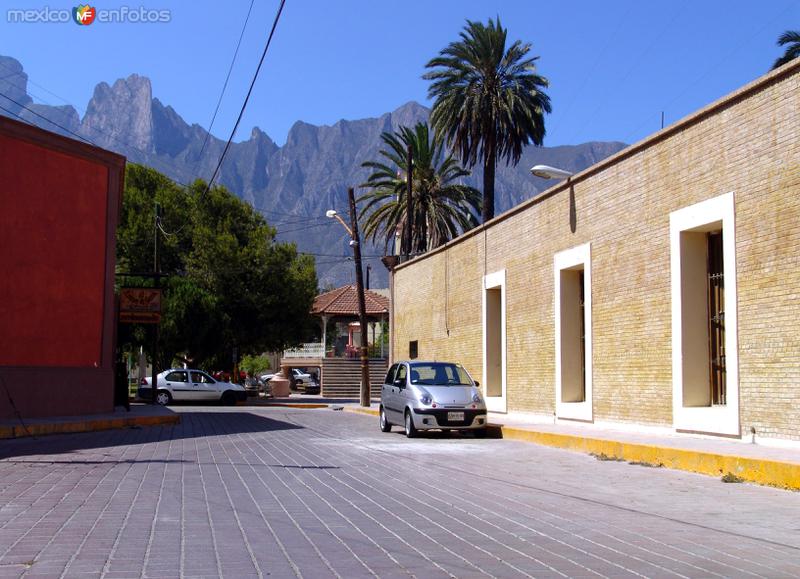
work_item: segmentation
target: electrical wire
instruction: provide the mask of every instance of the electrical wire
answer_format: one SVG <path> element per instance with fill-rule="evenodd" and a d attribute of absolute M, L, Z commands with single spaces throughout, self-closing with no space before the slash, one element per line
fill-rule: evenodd
<path fill-rule="evenodd" d="M 720 68 L 721 64 L 729 59 L 746 45 L 751 42 L 777 20 L 783 18 L 786 13 L 790 9 L 796 6 L 793 4 L 788 4 L 786 8 L 768 20 L 750 36 L 737 44 L 721 58 L 709 67 L 691 82 L 680 84 L 684 88 L 680 92 L 664 105 L 660 107 L 662 112 L 667 110 L 676 102 L 682 98 L 701 80 L 710 75 L 713 70 Z M 640 132 L 643 127 L 649 123 L 652 117 L 648 116 L 626 137 L 626 141 L 632 142 Z"/>
<path fill-rule="evenodd" d="M 38 113 L 12 98 L 0 92 L 0 96 L 28 111 L 38 117 L 46 121 L 68 133 L 82 140 L 88 144 L 96 146 L 93 142 L 58 123 Z M 20 115 L 13 113 L 18 118 L 25 120 Z"/>
<path fill-rule="evenodd" d="M 658 44 L 668 31 L 677 21 L 687 13 L 685 6 L 688 2 L 684 0 L 683 4 L 675 3 L 676 9 L 671 18 L 660 29 L 659 33 L 651 36 L 648 44 L 642 51 L 638 52 L 638 56 L 632 65 L 628 67 L 626 71 L 619 80 L 615 82 L 615 87 L 620 88 L 624 88 L 624 84 L 636 69 L 644 62 L 646 57 L 653 48 Z M 599 115 L 606 103 L 608 99 L 611 89 L 607 89 L 599 98 L 594 100 L 598 103 L 592 112 L 580 126 L 579 129 L 573 132 L 570 142 L 575 142 L 584 131 Z"/>
<path fill-rule="evenodd" d="M 16 104 L 25 110 L 51 124 L 61 129 L 65 132 L 93 146 L 100 148 L 104 148 L 95 141 L 74 131 L 39 113 L 1 92 L 0 97 L 4 98 Z M 144 155 L 150 156 L 150 154 L 135 146 L 96 127 L 87 126 L 93 131 L 109 138 Z M 154 157 L 150 159 L 162 165 L 162 171 L 174 169 L 158 157 Z M 168 179 L 181 186 L 188 188 L 188 185 L 176 179 L 164 174 Z M 46 102 L 35 94 L 30 92 L 26 89 L 26 93 L 35 96 L 46 103 Z M 19 115 L 15 115 L 18 119 L 29 122 Z M 24 88 L 12 83 L 8 83 L 17 88 Z"/>
<path fill-rule="evenodd" d="M 219 171 L 237 130 L 245 111 L 261 68 L 269 48 L 282 12 L 286 0 L 281 0 L 279 7 L 277 12 L 269 35 L 257 67 L 250 84 L 248 91 L 241 108 L 240 112 L 214 171 L 201 198 L 209 191 Z"/>
<path fill-rule="evenodd" d="M 244 21 L 236 47 L 221 91 L 210 123 L 205 137 L 199 153 L 194 172 L 196 172 L 206 146 L 209 140 L 211 132 L 230 78 L 234 65 L 236 61 L 241 44 L 252 10 L 255 0 L 251 0 L 246 17 Z"/>
<path fill-rule="evenodd" d="M 330 226 L 336 224 L 333 222 L 326 223 L 322 223 L 309 225 L 304 227 L 300 227 L 295 229 L 283 230 L 278 230 L 276 234 L 282 234 L 298 232 L 321 227 L 325 227 Z"/>
<path fill-rule="evenodd" d="M 16 71 L 6 64 L 0 61 L 0 66 L 12 72 L 12 74 L 2 78 L 4 79 L 13 76 L 25 74 L 27 78 L 27 82 L 36 86 L 41 89 L 65 103 L 66 105 L 73 106 L 77 112 L 78 108 L 75 105 L 63 97 L 51 91 L 45 87 L 37 83 L 26 74 L 24 70 L 20 71 Z M 22 88 L 17 85 L 16 84 L 17 88 Z M 23 87 L 27 91 L 27 87 Z M 85 106 L 84 109 L 85 112 Z"/>
<path fill-rule="evenodd" d="M 4 111 L 8 114 L 29 125 L 34 127 L 37 125 L 35 125 L 27 119 L 26 119 L 22 117 L 18 114 L 11 110 L 6 108 L 1 105 L 0 106 L 0 110 Z"/>

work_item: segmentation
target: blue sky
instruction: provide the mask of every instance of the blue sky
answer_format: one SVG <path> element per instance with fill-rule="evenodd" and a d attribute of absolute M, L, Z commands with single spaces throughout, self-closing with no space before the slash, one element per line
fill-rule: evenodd
<path fill-rule="evenodd" d="M 575 144 L 593 140 L 637 141 L 660 128 L 662 110 L 668 125 L 765 73 L 781 52 L 774 42 L 783 30 L 800 28 L 800 4 L 797 0 L 739 1 L 592 1 L 472 0 L 288 0 L 236 140 L 246 139 L 256 124 L 281 145 L 296 120 L 317 124 L 332 124 L 339 120 L 379 116 L 413 99 L 426 105 L 428 82 L 421 79 L 426 62 L 457 37 L 466 19 L 482 20 L 499 15 L 511 38 L 533 43 L 532 53 L 539 56 L 539 73 L 549 78 L 553 113 L 547 117 L 545 145 Z M 171 22 L 158 24 L 95 23 L 87 27 L 71 23 L 7 23 L 7 8 L 71 8 L 74 4 L 54 1 L 24 2 L 14 0 L 0 8 L 0 53 L 20 59 L 30 77 L 34 100 L 51 104 L 72 103 L 82 114 L 96 84 L 137 73 L 151 78 L 154 95 L 189 121 L 208 127 L 249 5 L 250 0 L 172 2 L 158 0 L 95 3 L 100 10 L 123 5 L 170 10 Z M 256 0 L 240 51 L 213 133 L 226 139 L 234 122 L 278 6 L 278 0 Z"/>

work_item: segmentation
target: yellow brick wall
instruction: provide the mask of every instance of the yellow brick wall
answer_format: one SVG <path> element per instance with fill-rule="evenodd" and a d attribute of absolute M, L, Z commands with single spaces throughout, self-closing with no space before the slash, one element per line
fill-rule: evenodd
<path fill-rule="evenodd" d="M 591 242 L 593 341 L 593 411 L 595 420 L 666 426 L 672 425 L 671 314 L 669 213 L 724 193 L 734 192 L 736 228 L 741 426 L 748 433 L 752 425 L 761 436 L 800 440 L 800 115 L 800 65 L 793 65 L 760 80 L 576 177 L 571 186 L 563 185 L 497 218 L 487 226 L 394 271 L 394 359 L 407 358 L 409 340 L 419 341 L 419 357 L 458 360 L 479 380 L 482 372 L 482 276 L 505 268 L 507 296 L 507 397 L 509 410 L 552 414 L 555 408 L 554 253 Z"/>

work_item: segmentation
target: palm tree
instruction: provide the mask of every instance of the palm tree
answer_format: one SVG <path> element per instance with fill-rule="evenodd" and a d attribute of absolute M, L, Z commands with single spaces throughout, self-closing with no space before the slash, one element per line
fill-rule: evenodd
<path fill-rule="evenodd" d="M 780 46 L 788 45 L 785 50 L 784 55 L 777 59 L 773 65 L 773 70 L 800 56 L 800 32 L 788 30 L 784 32 L 778 39 L 777 44 Z"/>
<path fill-rule="evenodd" d="M 484 222 L 494 217 L 494 190 L 495 168 L 499 159 L 516 164 L 519 160 L 524 146 L 532 142 L 536 145 L 542 144 L 545 131 L 543 114 L 551 111 L 550 99 L 543 91 L 549 84 L 546 78 L 535 74 L 537 57 L 527 57 L 532 45 L 516 41 L 506 50 L 507 30 L 502 28 L 499 17 L 495 21 L 489 20 L 487 25 L 467 20 L 460 41 L 451 43 L 425 66 L 431 70 L 422 77 L 433 81 L 428 92 L 429 98 L 435 98 L 430 121 L 436 134 L 444 137 L 451 149 L 456 151 L 465 165 L 471 169 L 479 159 L 483 162 L 483 197 L 482 218 Z"/>
<path fill-rule="evenodd" d="M 384 238 L 386 253 L 397 231 L 404 231 L 408 219 L 406 198 L 408 169 L 407 150 L 410 144 L 412 149 L 412 244 L 411 253 L 421 253 L 441 245 L 477 224 L 476 217 L 480 203 L 480 192 L 473 188 L 453 181 L 470 174 L 452 156 L 445 154 L 443 144 L 437 140 L 431 140 L 427 123 L 419 123 L 413 128 L 402 126 L 394 133 L 385 132 L 380 136 L 386 147 L 378 153 L 388 161 L 369 161 L 361 165 L 374 171 L 361 186 L 372 189 L 357 200 L 365 203 L 360 212 L 360 219 L 366 218 L 362 225 L 364 236 L 373 240 Z"/>

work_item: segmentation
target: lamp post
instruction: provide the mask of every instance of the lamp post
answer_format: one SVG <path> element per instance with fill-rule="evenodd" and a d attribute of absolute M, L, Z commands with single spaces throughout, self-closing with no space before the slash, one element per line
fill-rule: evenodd
<path fill-rule="evenodd" d="M 359 312 L 360 336 L 360 353 L 361 373 L 360 396 L 360 406 L 365 407 L 370 407 L 370 384 L 368 355 L 366 310 L 359 233 L 357 221 L 355 200 L 353 188 L 348 188 L 348 193 L 352 230 L 335 210 L 328 210 L 325 215 L 329 218 L 335 218 L 342 224 L 351 238 L 350 245 L 353 249 L 354 256 Z"/>
<path fill-rule="evenodd" d="M 535 176 L 546 179 L 568 179 L 573 176 L 573 173 L 569 171 L 546 165 L 535 165 L 529 171 Z"/>
<path fill-rule="evenodd" d="M 546 179 L 565 179 L 570 188 L 569 193 L 569 223 L 571 232 L 576 233 L 577 223 L 577 213 L 573 186 L 570 182 L 570 178 L 574 175 L 572 172 L 562 169 L 546 165 L 534 165 L 530 170 L 531 174 L 534 176 Z"/>

